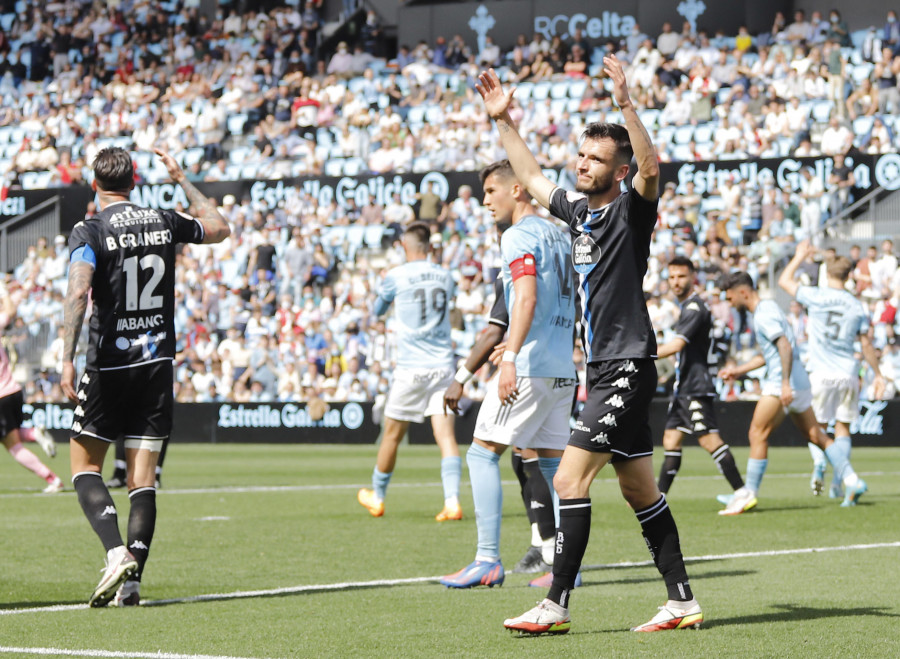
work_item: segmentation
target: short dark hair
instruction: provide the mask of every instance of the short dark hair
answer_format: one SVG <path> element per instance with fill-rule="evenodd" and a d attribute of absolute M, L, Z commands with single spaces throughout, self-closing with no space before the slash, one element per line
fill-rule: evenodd
<path fill-rule="evenodd" d="M 119 147 L 108 147 L 99 151 L 94 160 L 93 165 L 94 179 L 101 190 L 113 192 L 128 192 L 134 186 L 134 167 L 130 154 L 125 150 Z"/>
<path fill-rule="evenodd" d="M 722 291 L 727 291 L 737 287 L 746 285 L 755 290 L 755 286 L 752 277 L 747 273 L 743 271 L 735 271 L 724 276 L 721 287 Z"/>
<path fill-rule="evenodd" d="M 618 124 L 599 122 L 593 122 L 586 125 L 582 135 L 582 140 L 587 139 L 600 139 L 607 138 L 612 139 L 615 143 L 619 160 L 624 164 L 630 163 L 633 156 L 633 150 L 627 130 L 624 126 Z"/>
<path fill-rule="evenodd" d="M 504 158 L 504 160 L 496 161 L 486 166 L 479 173 L 479 181 L 483 184 L 489 176 L 496 174 L 504 178 L 517 178 L 509 160 Z"/>
<path fill-rule="evenodd" d="M 427 252 L 429 244 L 431 233 L 429 225 L 423 222 L 415 221 L 406 226 L 404 230 L 404 235 L 413 238 L 415 242 L 419 243 L 420 248 L 423 252 Z"/>
<path fill-rule="evenodd" d="M 697 271 L 693 263 L 690 258 L 683 256 L 679 255 L 672 258 L 669 262 L 668 266 L 676 266 L 687 267 L 691 273 Z"/>

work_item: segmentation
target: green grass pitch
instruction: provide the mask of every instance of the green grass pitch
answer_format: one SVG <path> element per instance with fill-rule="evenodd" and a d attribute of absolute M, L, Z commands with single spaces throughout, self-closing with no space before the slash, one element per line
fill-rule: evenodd
<path fill-rule="evenodd" d="M 897 656 L 900 615 L 900 449 L 854 449 L 852 460 L 871 488 L 858 507 L 846 510 L 827 498 L 814 498 L 808 490 L 809 455 L 805 448 L 773 448 L 757 511 L 733 518 L 718 517 L 715 495 L 729 489 L 701 448 L 686 448 L 682 470 L 669 495 L 686 557 L 707 557 L 688 562 L 691 584 L 707 618 L 702 629 L 650 634 L 630 634 L 629 627 L 648 620 L 665 600 L 665 589 L 655 567 L 615 565 L 649 560 L 637 523 L 606 468 L 593 486 L 594 515 L 583 586 L 572 593 L 572 631 L 563 637 L 516 637 L 502 629 L 502 619 L 523 613 L 545 594 L 527 586 L 529 575 L 508 575 L 502 588 L 449 591 L 430 579 L 459 569 L 474 558 L 475 527 L 467 469 L 462 481 L 463 522 L 434 522 L 442 503 L 436 447 L 403 446 L 382 519 L 373 519 L 356 503 L 356 489 L 368 485 L 375 454 L 374 446 L 244 445 L 175 444 L 171 447 L 158 499 L 159 517 L 142 593 L 147 607 L 92 610 L 84 606 L 101 573 L 103 549 L 82 514 L 70 486 L 67 446 L 51 464 L 70 488 L 60 495 L 38 495 L 42 483 L 8 458 L 0 460 L 0 657 L 63 656 L 203 656 L 263 658 L 288 657 L 758 657 Z M 526 550 L 531 534 L 507 456 L 503 456 L 504 516 L 501 554 L 509 570 Z M 115 493 L 123 531 L 129 505 L 122 490 Z M 739 465 L 745 465 L 747 449 L 735 449 Z M 810 548 L 836 548 L 831 551 L 785 553 Z"/>

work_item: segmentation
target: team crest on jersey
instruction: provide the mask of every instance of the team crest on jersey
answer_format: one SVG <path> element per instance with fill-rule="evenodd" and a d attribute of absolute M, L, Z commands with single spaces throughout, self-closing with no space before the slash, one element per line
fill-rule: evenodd
<path fill-rule="evenodd" d="M 574 240 L 572 244 L 572 261 L 574 270 L 581 275 L 587 275 L 592 271 L 599 261 L 601 256 L 601 249 L 588 234 L 583 234 Z"/>
<path fill-rule="evenodd" d="M 686 310 L 688 310 L 701 311 L 699 306 L 696 302 L 692 302 L 687 305 Z"/>

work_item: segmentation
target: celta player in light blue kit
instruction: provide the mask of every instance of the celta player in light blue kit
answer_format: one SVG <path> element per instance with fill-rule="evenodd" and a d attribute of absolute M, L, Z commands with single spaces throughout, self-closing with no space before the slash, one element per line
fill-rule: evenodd
<path fill-rule="evenodd" d="M 779 278 L 779 286 L 794 297 L 807 309 L 809 338 L 808 362 L 813 398 L 812 407 L 818 421 L 824 428 L 834 421 L 834 442 L 849 461 L 851 447 L 850 424 L 859 416 L 859 363 L 855 355 L 855 344 L 858 339 L 862 354 L 875 374 L 874 388 L 875 398 L 880 398 L 884 390 L 884 381 L 879 368 L 878 357 L 869 337 L 869 317 L 862 303 L 844 287 L 854 266 L 847 257 L 837 256 L 826 263 L 826 287 L 801 286 L 794 278 L 801 263 L 816 250 L 807 241 L 803 241 L 797 247 L 795 255 Z M 809 444 L 815 467 L 810 483 L 814 495 L 819 495 L 823 492 L 826 456 L 816 445 Z M 835 470 L 829 494 L 833 498 L 844 498 L 847 505 L 851 505 L 844 492 L 842 474 Z"/>
<path fill-rule="evenodd" d="M 572 357 L 575 319 L 574 294 L 574 277 L 569 258 L 570 242 L 568 235 L 549 221 L 537 216 L 530 196 L 516 177 L 509 162 L 504 160 L 492 164 L 481 172 L 485 204 L 498 223 L 512 220 L 512 227 L 504 231 L 501 239 L 502 275 L 505 296 L 510 314 L 508 337 L 500 364 L 499 376 L 492 379 L 477 418 L 474 438 L 467 455 L 475 507 L 478 538 L 475 560 L 460 571 L 442 578 L 440 583 L 453 588 L 502 585 L 505 575 L 499 551 L 502 498 L 499 458 L 509 446 L 537 451 L 541 471 L 550 485 L 569 437 L 569 420 L 575 387 L 575 371 Z M 544 560 L 553 561 L 551 548 Z"/>
<path fill-rule="evenodd" d="M 443 414 L 443 393 L 453 379 L 455 362 L 450 332 L 449 310 L 455 291 L 455 283 L 449 271 L 428 261 L 430 230 L 426 223 L 414 222 L 405 229 L 401 239 L 407 262 L 391 270 L 384 279 L 374 309 L 377 316 L 386 314 L 393 301 L 396 313 L 390 326 L 396 338 L 397 356 L 391 387 L 385 407 L 383 434 L 372 479 L 372 488 L 359 490 L 358 501 L 375 517 L 383 516 L 385 493 L 394 469 L 399 444 L 406 433 L 410 422 L 420 423 L 430 416 L 434 435 L 441 452 L 441 475 L 444 492 L 444 507 L 436 517 L 437 521 L 458 520 L 463 516 L 458 496 L 461 473 L 461 460 L 454 433 L 454 416 Z"/>
<path fill-rule="evenodd" d="M 726 508 L 719 513 L 725 515 L 738 515 L 756 506 L 760 484 L 767 467 L 768 438 L 784 419 L 786 410 L 808 441 L 820 447 L 837 473 L 841 474 L 847 493 L 847 500 L 844 505 L 853 505 L 867 489 L 866 483 L 857 476 L 845 454 L 820 427 L 811 408 L 812 394 L 808 375 L 798 357 L 794 335 L 780 307 L 772 300 L 761 300 L 751 278 L 746 272 L 735 272 L 726 276 L 723 288 L 732 307 L 740 311 L 745 310 L 751 313 L 753 326 L 762 354 L 741 365 L 722 369 L 719 374 L 724 380 L 730 380 L 765 366 L 765 374 L 762 380 L 762 395 L 756 406 L 749 431 L 750 453 L 746 473 L 746 485 L 726 497 Z"/>

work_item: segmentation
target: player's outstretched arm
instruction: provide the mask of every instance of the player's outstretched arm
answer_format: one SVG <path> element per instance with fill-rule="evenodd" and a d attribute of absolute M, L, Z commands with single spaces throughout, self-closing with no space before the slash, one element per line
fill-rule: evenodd
<path fill-rule="evenodd" d="M 636 160 L 638 171 L 633 180 L 634 189 L 645 199 L 652 201 L 658 199 L 660 170 L 656 151 L 649 134 L 638 116 L 630 96 L 622 64 L 613 54 L 603 58 L 604 71 L 614 83 L 613 96 L 623 115 Z"/>
<path fill-rule="evenodd" d="M 778 279 L 778 285 L 789 294 L 793 297 L 795 297 L 799 288 L 799 284 L 795 278 L 796 273 L 799 267 L 808 256 L 815 251 L 809 240 L 804 240 L 797 244 L 795 254 L 788 264 L 784 269 Z"/>
<path fill-rule="evenodd" d="M 544 176 L 539 164 L 523 140 L 509 114 L 509 109 L 515 89 L 505 90 L 493 68 L 480 74 L 476 88 L 484 100 L 486 111 L 495 122 L 499 131 L 501 144 L 505 149 L 516 176 L 533 198 L 544 207 L 549 209 L 550 195 L 556 186 Z"/>
<path fill-rule="evenodd" d="M 672 356 L 680 352 L 687 344 L 686 340 L 681 337 L 677 337 L 657 348 L 657 358 L 660 359 Z"/>
<path fill-rule="evenodd" d="M 203 244 L 217 243 L 221 242 L 231 234 L 231 230 L 225 218 L 220 214 L 216 205 L 213 201 L 201 193 L 191 182 L 186 179 L 184 172 L 172 156 L 160 149 L 156 149 L 155 153 L 161 158 L 172 180 L 181 186 L 191 204 L 192 212 L 200 222 L 204 229 Z"/>
<path fill-rule="evenodd" d="M 77 346 L 88 302 L 88 295 L 91 288 L 94 268 L 90 263 L 83 261 L 75 261 L 70 264 L 69 270 L 67 291 L 64 306 L 64 341 L 63 366 L 60 383 L 63 392 L 70 401 L 78 403 L 75 387 L 75 373 L 74 360 Z"/>

